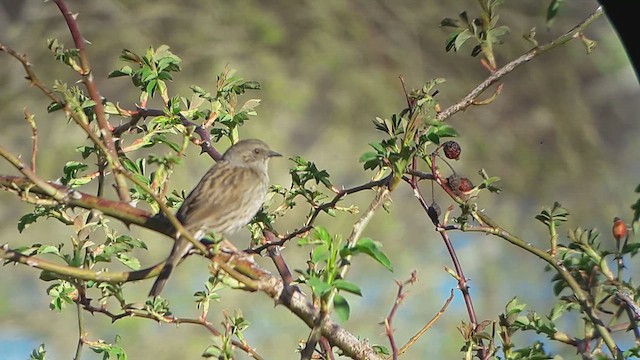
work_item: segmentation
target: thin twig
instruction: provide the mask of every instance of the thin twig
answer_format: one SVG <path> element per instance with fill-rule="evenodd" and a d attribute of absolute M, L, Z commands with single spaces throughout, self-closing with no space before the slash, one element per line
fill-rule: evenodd
<path fill-rule="evenodd" d="M 31 165 L 31 169 L 35 175 L 36 171 L 36 162 L 38 146 L 38 132 L 36 123 L 34 115 L 25 107 L 23 111 L 25 119 L 29 125 L 31 129 L 32 135 L 32 146 Z"/>
<path fill-rule="evenodd" d="M 19 171 L 27 177 L 32 183 L 36 185 L 47 195 L 52 198 L 59 202 L 63 202 L 67 194 L 61 191 L 36 175 L 33 170 L 32 170 L 27 166 L 17 157 L 8 151 L 0 145 L 0 155 L 4 158 L 10 163 Z"/>
<path fill-rule="evenodd" d="M 413 285 L 417 280 L 417 272 L 413 271 L 409 279 L 403 282 L 396 281 L 398 288 L 396 297 L 393 305 L 388 316 L 384 320 L 385 327 L 385 331 L 390 343 L 392 351 L 392 356 L 393 360 L 397 360 L 399 355 L 397 345 L 394 337 L 392 325 L 394 317 L 400 305 L 406 297 L 407 293 L 405 290 L 405 285 Z"/>
<path fill-rule="evenodd" d="M 198 135 L 200 139 L 192 137 L 189 140 L 193 143 L 201 147 L 201 153 L 206 153 L 214 160 L 219 161 L 223 155 L 214 148 L 211 137 L 205 126 L 197 124 L 189 120 L 183 114 L 177 114 L 183 126 L 187 128 L 194 128 L 194 132 Z M 127 115 L 133 118 L 128 122 L 115 128 L 113 132 L 119 136 L 129 130 L 136 126 L 140 119 L 148 117 L 154 117 L 167 115 L 163 110 L 157 109 L 151 109 L 139 107 L 136 111 L 128 111 Z"/>
<path fill-rule="evenodd" d="M 280 240 L 273 242 L 269 242 L 252 249 L 245 250 L 250 253 L 261 253 L 262 251 L 270 246 L 281 246 L 291 239 L 306 233 L 312 229 L 315 221 L 319 214 L 335 207 L 338 202 L 345 196 L 351 194 L 381 186 L 386 185 L 391 178 L 391 174 L 383 179 L 371 181 L 365 184 L 346 189 L 339 190 L 331 201 L 317 206 L 312 213 L 307 219 L 302 227 L 284 235 L 279 236 Z"/>
<path fill-rule="evenodd" d="M 119 162 L 116 154 L 115 159 L 110 153 L 106 145 L 94 131 L 89 126 L 85 121 L 85 119 L 79 116 L 65 101 L 58 99 L 52 91 L 42 83 L 33 70 L 31 64 L 28 60 L 26 55 L 21 54 L 3 44 L 0 44 L 0 51 L 4 51 L 19 61 L 22 65 L 27 75 L 27 80 L 29 80 L 31 85 L 41 90 L 43 94 L 55 103 L 62 105 L 65 115 L 74 120 L 77 125 L 81 127 L 94 144 L 102 151 L 109 165 L 114 168 L 118 166 Z M 120 199 L 124 201 L 128 201 L 128 188 L 127 190 L 127 195 L 123 198 L 121 195 Z"/>
<path fill-rule="evenodd" d="M 103 307 L 96 307 L 90 304 L 90 300 L 85 298 L 81 298 L 76 302 L 84 309 L 92 314 L 97 313 L 104 315 L 111 319 L 112 323 L 124 318 L 133 317 L 143 318 L 157 321 L 159 320 L 157 316 L 145 310 L 132 308 L 124 308 L 122 313 L 118 314 L 115 314 Z M 182 324 L 190 324 L 202 326 L 214 336 L 220 336 L 224 335 L 209 322 L 203 319 L 183 318 L 172 316 L 168 317 L 162 317 L 160 320 L 165 323 L 172 323 L 177 325 Z M 248 354 L 253 358 L 258 360 L 263 359 L 256 351 L 256 350 L 237 340 L 232 340 L 232 344 Z"/>
<path fill-rule="evenodd" d="M 74 360 L 81 360 L 82 351 L 84 343 L 84 331 L 83 314 L 82 307 L 80 303 L 76 303 L 76 308 L 78 320 L 78 340 L 75 353 Z"/>
<path fill-rule="evenodd" d="M 402 355 L 404 353 L 427 331 L 431 328 L 444 313 L 453 299 L 454 297 L 454 289 L 450 289 L 450 295 L 436 315 L 421 329 L 413 336 L 409 340 L 409 341 L 398 350 L 398 355 Z"/>
<path fill-rule="evenodd" d="M 310 358 L 320 337 L 332 305 L 334 297 L 337 293 L 337 289 L 333 288 L 322 300 L 320 310 L 317 317 L 314 322 L 305 347 L 301 353 L 301 359 L 305 360 Z M 345 248 L 352 248 L 360 238 L 362 233 L 377 210 L 388 198 L 390 191 L 388 187 L 384 186 L 379 188 L 377 193 L 368 208 L 354 224 L 350 236 L 347 238 Z M 352 255 L 346 255 L 342 260 L 337 278 L 345 279 L 350 268 Z"/>

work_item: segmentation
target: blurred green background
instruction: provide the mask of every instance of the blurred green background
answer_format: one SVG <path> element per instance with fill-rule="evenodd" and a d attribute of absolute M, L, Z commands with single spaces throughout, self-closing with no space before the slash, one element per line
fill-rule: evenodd
<path fill-rule="evenodd" d="M 86 38 L 94 75 L 104 97 L 132 109 L 139 95 L 126 79 L 105 79 L 108 72 L 122 65 L 117 58 L 123 47 L 140 53 L 166 43 L 183 61 L 183 70 L 170 85 L 170 94 L 189 96 L 192 83 L 213 90 L 216 76 L 227 64 L 246 79 L 259 81 L 264 89 L 247 95 L 263 99 L 257 114 L 241 131 L 241 137 L 260 137 L 287 156 L 301 155 L 329 171 L 334 184 L 349 187 L 369 181 L 357 159 L 379 137 L 370 122 L 376 116 L 385 118 L 405 107 L 398 75 L 403 75 L 409 87 L 419 87 L 431 78 L 446 77 L 438 96 L 444 108 L 461 98 L 487 76 L 468 46 L 457 54 L 443 51 L 447 32 L 438 26 L 440 20 L 467 10 L 472 17 L 478 14 L 476 1 L 237 1 L 68 1 Z M 505 77 L 503 93 L 492 105 L 471 108 L 449 120 L 461 134 L 462 160 L 454 164 L 457 171 L 479 182 L 478 169 L 502 178 L 503 194 L 480 197 L 479 204 L 494 218 L 535 245 L 547 248 L 545 228 L 532 218 L 543 208 L 559 200 L 572 214 L 567 227 L 602 228 L 602 241 L 613 246 L 609 229 L 614 215 L 629 220 L 640 173 L 638 142 L 639 84 L 611 25 L 602 17 L 585 34 L 599 44 L 590 56 L 578 40 L 539 57 Z M 456 283 L 442 268 L 452 266 L 440 239 L 407 187 L 394 192 L 391 213 L 379 212 L 364 234 L 382 242 L 396 270 L 391 274 L 369 259 L 357 257 L 349 277 L 363 288 L 363 298 L 349 296 L 353 315 L 345 326 L 360 337 L 388 346 L 381 323 L 397 295 L 394 279 L 405 280 L 415 268 L 420 281 L 412 287 L 395 320 L 397 343 L 403 343 L 434 316 Z M 451 233 L 466 274 L 471 280 L 473 300 L 480 319 L 494 319 L 515 294 L 532 309 L 547 314 L 554 298 L 541 262 L 500 240 L 486 236 Z M 72 357 L 77 341 L 76 312 L 71 308 L 60 314 L 48 310 L 47 284 L 38 280 L 38 271 L 21 266 L 0 267 L 0 359 L 23 359 L 43 341 L 53 359 Z M 57 179 L 66 160 L 81 158 L 73 149 L 84 136 L 59 113 L 46 115 L 47 101 L 25 81 L 20 63 L 0 53 L 0 104 L 3 128 L 0 143 L 26 159 L 30 156 L 30 133 L 22 114 L 24 106 L 36 115 L 40 132 L 39 175 Z M 71 46 L 67 27 L 54 4 L 33 0 L 22 1 L 2 0 L 0 11 L 0 41 L 29 56 L 38 75 L 48 84 L 59 78 L 71 83 L 78 80 L 50 55 L 45 39 L 56 38 Z M 110 341 L 119 333 L 130 359 L 197 358 L 212 338 L 199 327 L 161 325 L 140 319 L 123 319 L 112 325 L 105 316 L 84 314 L 89 338 Z M 214 305 L 210 316 L 217 325 L 220 312 L 241 308 L 252 325 L 246 333 L 249 344 L 267 359 L 294 359 L 296 342 L 307 337 L 307 328 L 283 307 L 276 307 L 265 295 L 224 291 L 225 301 Z M 501 20 L 512 32 L 495 51 L 500 65 L 531 49 L 521 35 L 536 26 L 540 43 L 545 42 L 571 28 L 598 6 L 594 0 L 565 2 L 552 28 L 547 30 L 544 17 L 548 1 L 507 2 L 500 8 Z M 19 236 L 15 222 L 32 208 L 21 203 L 15 195 L 0 192 L 0 242 L 15 247 L 36 242 L 59 244 L 68 241 L 72 231 L 53 221 L 39 221 Z M 407 353 L 406 358 L 459 358 L 461 340 L 456 326 L 468 319 L 458 291 L 455 300 L 439 322 Z M 190 259 L 176 272 L 165 292 L 180 316 L 197 317 L 191 296 L 207 277 L 205 261 Z M 192 148 L 170 187 L 191 188 L 212 162 Z M 135 227 L 130 231 L 149 245 L 150 252 L 137 254 L 146 265 L 162 259 L 170 251 L 170 240 Z M 346 237 L 357 215 L 342 215 L 337 218 L 321 217 L 320 224 Z M 283 253 L 292 269 L 304 269 L 308 250 L 291 243 Z M 270 170 L 272 182 L 288 186 L 288 160 L 274 160 Z M 151 284 L 150 280 L 129 287 L 129 301 L 142 301 Z M 275 224 L 281 233 L 296 228 L 304 219 L 301 212 Z M 367 207 L 372 192 L 349 197 L 344 203 Z M 0 162 L 0 174 L 17 174 L 6 162 Z M 435 196 L 444 210 L 451 202 L 437 191 Z M 235 235 L 238 244 L 247 244 L 247 231 Z M 571 349 L 549 346 L 571 359 Z M 565 331 L 575 331 L 577 324 L 567 320 Z M 430 195 L 430 184 L 423 184 L 423 192 Z M 268 261 L 260 259 L 267 269 L 274 269 Z M 533 338 L 520 338 L 522 347 Z"/>

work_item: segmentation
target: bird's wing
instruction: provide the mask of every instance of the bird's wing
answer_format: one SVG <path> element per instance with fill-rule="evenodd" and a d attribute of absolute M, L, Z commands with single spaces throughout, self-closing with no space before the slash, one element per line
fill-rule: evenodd
<path fill-rule="evenodd" d="M 227 215 L 233 213 L 233 206 L 241 206 L 244 197 L 249 195 L 242 191 L 238 191 L 237 186 L 243 182 L 242 177 L 250 175 L 256 176 L 253 171 L 238 171 L 238 169 L 231 170 L 228 162 L 222 161 L 215 164 L 201 180 L 187 197 L 176 215 L 185 227 L 190 231 L 194 233 L 202 229 L 224 231 L 222 224 L 228 221 Z"/>

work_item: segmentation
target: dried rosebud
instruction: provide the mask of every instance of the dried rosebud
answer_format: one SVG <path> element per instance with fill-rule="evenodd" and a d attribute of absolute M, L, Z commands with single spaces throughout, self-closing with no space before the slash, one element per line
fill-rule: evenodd
<path fill-rule="evenodd" d="M 454 174 L 447 178 L 447 182 L 449 186 L 453 191 L 457 191 L 460 185 L 460 178 L 458 175 Z"/>
<path fill-rule="evenodd" d="M 614 224 L 612 229 L 613 235 L 616 240 L 616 241 L 620 241 L 622 239 L 626 238 L 627 234 L 627 227 L 625 223 L 622 219 L 616 217 L 615 219 L 614 217 Z"/>
<path fill-rule="evenodd" d="M 441 213 L 441 210 L 438 204 L 434 202 L 428 207 L 427 212 L 428 215 L 434 224 L 437 225 L 439 222 L 439 217 Z"/>
<path fill-rule="evenodd" d="M 474 187 L 474 186 L 471 181 L 467 178 L 460 178 L 460 184 L 458 188 L 458 190 L 464 193 L 471 191 Z"/>
<path fill-rule="evenodd" d="M 461 153 L 461 148 L 459 144 L 457 142 L 453 141 L 448 141 L 444 143 L 443 142 L 442 146 L 445 156 L 449 159 L 458 160 Z"/>

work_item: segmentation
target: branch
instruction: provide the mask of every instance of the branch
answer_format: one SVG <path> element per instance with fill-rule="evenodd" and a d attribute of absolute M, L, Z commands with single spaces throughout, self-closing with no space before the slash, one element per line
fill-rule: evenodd
<path fill-rule="evenodd" d="M 48 271 L 59 275 L 63 278 L 70 278 L 88 281 L 94 281 L 114 283 L 120 283 L 145 279 L 153 276 L 151 272 L 112 272 L 96 271 L 70 266 L 57 264 L 37 257 L 23 254 L 8 248 L 7 244 L 0 246 L 0 257 L 8 261 L 23 264 L 33 268 L 37 268 L 41 270 Z M 160 265 L 154 268 L 156 276 L 160 270 Z"/>
<path fill-rule="evenodd" d="M 513 235 L 501 227 L 496 222 L 483 212 L 474 212 L 474 216 L 477 216 L 485 225 L 480 226 L 460 225 L 448 225 L 442 228 L 446 230 L 457 229 L 466 232 L 480 232 L 497 236 L 522 249 L 538 257 L 547 263 L 560 275 L 570 288 L 581 307 L 582 311 L 589 319 L 606 345 L 613 355 L 615 359 L 623 359 L 622 352 L 615 342 L 610 332 L 599 317 L 594 307 L 590 305 L 587 294 L 583 290 L 580 285 L 566 268 L 552 256 L 545 251 L 536 247 L 522 239 Z"/>
<path fill-rule="evenodd" d="M 10 191 L 25 191 L 42 196 L 55 199 L 61 204 L 71 207 L 78 207 L 90 210 L 98 210 L 104 214 L 117 219 L 128 225 L 134 224 L 172 237 L 174 229 L 168 225 L 166 219 L 161 218 L 141 209 L 136 208 L 127 203 L 118 201 L 114 201 L 95 196 L 58 184 L 40 179 L 25 168 L 21 172 L 30 174 L 26 177 L 12 176 L 6 176 L 0 175 L 0 188 Z"/>
<path fill-rule="evenodd" d="M 53 102 L 62 106 L 65 113 L 69 118 L 73 119 L 76 124 L 81 127 L 94 144 L 96 144 L 105 157 L 108 163 L 113 167 L 115 167 L 119 158 L 111 156 L 108 149 L 105 144 L 79 115 L 70 107 L 68 103 L 57 98 L 53 92 L 42 83 L 33 70 L 31 64 L 28 60 L 26 55 L 19 53 L 3 44 L 0 43 L 0 51 L 4 51 L 19 61 L 22 65 L 27 75 L 26 79 L 34 86 L 42 91 L 43 94 Z M 119 197 L 124 201 L 128 201 L 128 189 L 125 197 Z"/>
<path fill-rule="evenodd" d="M 23 111 L 25 119 L 29 125 L 31 129 L 32 135 L 32 145 L 31 166 L 31 170 L 36 174 L 36 163 L 38 144 L 38 133 L 34 115 L 25 107 Z"/>
<path fill-rule="evenodd" d="M 221 251 L 214 256 L 215 262 L 232 276 L 243 275 L 252 280 L 252 290 L 263 292 L 275 300 L 277 304 L 282 304 L 312 328 L 317 313 L 314 306 L 301 292 L 289 292 L 290 286 L 257 265 L 248 253 L 232 251 Z M 135 208 L 127 203 L 103 199 L 56 184 L 45 182 L 47 186 L 54 188 L 56 192 L 69 195 L 61 198 L 60 202 L 66 205 L 99 210 L 104 214 L 118 219 L 128 224 L 134 224 L 171 236 L 176 232 L 166 221 L 143 210 Z M 0 248 L 0 257 L 45 270 L 80 279 L 113 282 L 121 282 L 144 279 L 152 276 L 154 271 L 159 271 L 162 263 L 151 268 L 135 272 L 97 272 L 60 265 L 12 251 L 5 246 Z M 345 355 L 357 359 L 383 360 L 366 341 L 362 341 L 329 318 L 326 318 L 321 329 L 322 335 L 333 345 L 341 349 Z M 20 189 L 44 196 L 49 196 L 45 191 L 27 178 L 11 176 L 0 176 L 0 187 L 12 191 Z"/>
<path fill-rule="evenodd" d="M 72 14 L 63 0 L 54 0 L 65 20 L 71 33 L 75 46 L 78 50 L 80 59 L 82 81 L 87 89 L 90 97 L 94 103 L 94 110 L 100 131 L 100 135 L 106 148 L 106 154 L 110 165 L 114 168 L 121 165 L 118 156 L 113 138 L 111 133 L 112 129 L 106 118 L 101 96 L 93 79 L 93 75 L 85 48 L 85 41 L 80 32 L 76 19 L 76 15 Z M 125 179 L 123 175 L 114 171 L 114 176 L 117 190 L 120 200 L 125 201 L 130 201 L 129 190 Z"/>
<path fill-rule="evenodd" d="M 407 343 L 400 348 L 397 355 L 401 355 L 404 353 L 428 330 L 433 326 L 436 322 L 444 313 L 453 299 L 454 297 L 454 289 L 450 289 L 450 294 L 445 303 L 438 312 L 426 325 L 407 341 Z"/>
<path fill-rule="evenodd" d="M 432 220 L 436 226 L 436 229 L 442 238 L 446 248 L 454 267 L 459 289 L 463 295 L 464 302 L 466 307 L 473 332 L 475 333 L 479 324 L 471 296 L 469 290 L 468 282 L 458 258 L 455 250 L 447 233 L 446 229 L 438 225 L 437 218 L 437 214 L 435 219 L 432 218 Z M 416 197 L 426 214 L 431 218 L 429 206 L 422 195 L 417 184 L 409 179 L 406 180 L 412 188 Z M 434 171 L 432 176 L 437 182 L 440 177 L 436 171 L 435 162 L 435 156 L 432 154 L 431 158 L 432 162 L 432 171 Z M 479 353 L 479 357 L 482 359 L 486 358 L 487 354 L 487 350 L 484 345 L 480 342 Z"/>
<path fill-rule="evenodd" d="M 182 125 L 188 128 L 194 128 L 194 131 L 201 139 L 190 138 L 191 142 L 201 147 L 201 153 L 206 153 L 214 160 L 218 161 L 222 158 L 222 154 L 215 149 L 212 145 L 212 140 L 210 135 L 205 126 L 199 125 L 189 120 L 183 114 L 178 114 L 178 116 L 181 121 Z M 163 110 L 157 109 L 138 108 L 136 111 L 130 111 L 125 113 L 132 117 L 129 122 L 119 126 L 113 130 L 114 135 L 119 136 L 135 127 L 141 118 L 162 116 L 166 115 Z"/>
<path fill-rule="evenodd" d="M 402 282 L 396 280 L 396 284 L 398 285 L 398 290 L 396 296 L 396 298 L 388 316 L 384 319 L 385 331 L 390 343 L 392 351 L 392 356 L 393 360 L 397 360 L 399 355 L 397 345 L 394 337 L 392 325 L 393 320 L 397 310 L 406 297 L 407 293 L 404 289 L 406 285 L 413 285 L 418 280 L 416 271 L 413 271 L 410 278 L 406 281 Z"/>
<path fill-rule="evenodd" d="M 123 312 L 119 314 L 116 314 L 103 307 L 98 307 L 91 305 L 90 300 L 85 297 L 81 297 L 76 300 L 79 306 L 92 314 L 97 313 L 107 316 L 111 321 L 113 323 L 123 318 L 130 317 L 135 317 L 149 319 L 157 321 L 158 319 L 156 315 L 145 310 L 133 308 L 134 307 L 123 308 Z M 222 333 L 209 322 L 201 318 L 196 319 L 188 318 L 173 317 L 163 317 L 161 322 L 172 323 L 177 325 L 184 324 L 199 325 L 205 327 L 213 336 L 222 336 Z M 237 340 L 231 340 L 232 344 L 245 352 L 255 359 L 259 360 L 263 359 L 255 350 L 244 343 Z"/>
<path fill-rule="evenodd" d="M 474 104 L 475 99 L 487 89 L 512 71 L 536 57 L 550 50 L 566 43 L 576 38 L 579 33 L 580 33 L 604 13 L 602 7 L 598 7 L 593 13 L 572 29 L 548 43 L 534 48 L 521 56 L 513 60 L 494 72 L 485 80 L 481 83 L 460 101 L 437 114 L 436 119 L 439 121 L 444 121 L 459 112 L 464 110 Z"/>
<path fill-rule="evenodd" d="M 329 202 L 316 207 L 305 223 L 302 227 L 284 235 L 279 236 L 280 240 L 272 242 L 268 242 L 252 249 L 245 250 L 252 253 L 261 253 L 262 251 L 270 246 L 281 246 L 291 239 L 306 233 L 311 230 L 316 219 L 319 215 L 322 212 L 335 207 L 336 205 L 344 196 L 358 192 L 375 188 L 380 186 L 387 185 L 392 176 L 392 174 L 382 179 L 371 181 L 365 184 L 346 189 L 341 190 L 337 192 L 333 199 Z"/>

